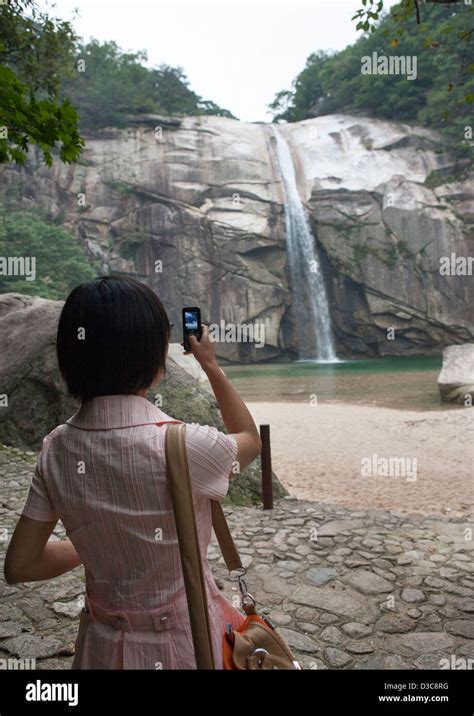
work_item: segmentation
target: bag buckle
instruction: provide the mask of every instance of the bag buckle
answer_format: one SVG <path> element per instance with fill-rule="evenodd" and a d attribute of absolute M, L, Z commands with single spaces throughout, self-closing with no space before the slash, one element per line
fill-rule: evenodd
<path fill-rule="evenodd" d="M 238 581 L 239 589 L 241 593 L 241 599 L 242 607 L 245 612 L 245 607 L 252 606 L 256 606 L 256 600 L 248 591 L 246 583 L 244 579 L 244 575 L 246 574 L 246 568 L 242 566 L 243 567 L 233 570 L 229 570 L 229 576 L 232 581 Z M 237 573 L 234 577 L 233 572 Z"/>

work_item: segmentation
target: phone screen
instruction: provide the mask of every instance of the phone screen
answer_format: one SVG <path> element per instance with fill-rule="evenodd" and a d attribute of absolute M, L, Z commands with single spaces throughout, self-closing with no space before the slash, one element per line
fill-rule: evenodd
<path fill-rule="evenodd" d="M 186 310 L 185 308 L 184 315 L 184 322 L 185 330 L 190 331 L 197 331 L 199 328 L 198 315 L 197 310 Z"/>
<path fill-rule="evenodd" d="M 201 324 L 201 316 L 199 307 L 186 307 L 182 309 L 183 327 L 183 344 L 186 351 L 190 351 L 189 335 L 194 334 L 199 341 L 202 335 Z"/>

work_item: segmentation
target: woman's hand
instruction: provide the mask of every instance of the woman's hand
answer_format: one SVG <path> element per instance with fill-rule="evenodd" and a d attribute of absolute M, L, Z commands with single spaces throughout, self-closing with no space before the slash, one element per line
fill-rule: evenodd
<path fill-rule="evenodd" d="M 216 364 L 215 348 L 213 343 L 210 339 L 209 330 L 208 326 L 202 324 L 202 335 L 199 341 L 195 335 L 189 335 L 189 342 L 191 346 L 191 350 L 184 353 L 186 355 L 193 354 L 196 359 L 205 371 Z"/>

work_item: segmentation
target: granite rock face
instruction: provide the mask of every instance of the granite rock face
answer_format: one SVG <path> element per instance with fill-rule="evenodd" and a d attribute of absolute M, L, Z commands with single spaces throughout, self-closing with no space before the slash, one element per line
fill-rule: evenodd
<path fill-rule="evenodd" d="M 64 302 L 11 293 L 0 295 L 0 334 L 2 338 L 2 350 L 0 354 L 0 444 L 40 450 L 44 438 L 52 429 L 72 416 L 78 407 L 76 401 L 69 397 L 57 365 L 55 345 L 58 319 Z M 166 376 L 147 397 L 175 419 L 224 428 L 219 409 L 213 395 L 168 355 Z M 261 499 L 261 481 L 259 459 L 230 481 L 229 500 L 236 504 L 258 503 Z M 274 475 L 274 495 L 279 497 L 287 493 Z"/>
<path fill-rule="evenodd" d="M 445 183 L 451 171 L 449 157 L 438 153 L 440 145 L 434 132 L 406 125 L 335 115 L 288 125 L 286 131 L 299 165 L 300 191 L 309 206 L 312 224 L 326 260 L 326 272 L 332 302 L 332 313 L 339 350 L 368 355 L 427 354 L 437 346 L 471 340 L 474 328 L 470 310 L 474 297 L 472 273 L 468 275 L 469 257 L 474 255 L 474 229 L 471 205 L 474 194 L 472 176 L 463 182 Z M 394 340 L 387 336 L 387 329 L 394 329 Z"/>
<path fill-rule="evenodd" d="M 107 129 L 86 137 L 87 147 L 79 163 L 70 167 L 56 162 L 52 168 L 41 167 L 33 154 L 26 168 L 7 167 L 1 170 L 4 190 L 18 197 L 24 207 L 42 208 L 74 232 L 97 271 L 134 275 L 151 285 L 163 300 L 176 327 L 172 340 L 178 342 L 181 306 L 200 304 L 203 317 L 212 323 L 260 324 L 265 326 L 265 346 L 247 341 L 217 343 L 220 359 L 243 362 L 296 357 L 298 351 L 287 260 L 282 181 L 275 153 L 275 126 L 240 122 L 222 117 L 167 118 L 144 116 L 131 119 L 128 129 Z M 436 133 L 407 125 L 344 115 L 330 115 L 278 127 L 290 144 L 300 192 L 312 223 L 328 289 L 338 354 L 343 355 L 412 355 L 438 352 L 441 345 L 464 343 L 474 338 L 469 306 L 472 277 L 454 270 L 443 275 L 439 261 L 472 255 L 474 190 L 468 180 L 450 181 L 452 159 L 441 152 Z"/>

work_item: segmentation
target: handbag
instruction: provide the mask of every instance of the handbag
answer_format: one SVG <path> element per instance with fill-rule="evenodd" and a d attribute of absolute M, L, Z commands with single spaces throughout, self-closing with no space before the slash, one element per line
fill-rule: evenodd
<path fill-rule="evenodd" d="M 167 426 L 165 440 L 166 472 L 168 485 L 171 493 L 186 593 L 197 669 L 214 669 L 215 665 L 207 606 L 207 597 L 193 501 L 192 487 L 187 458 L 185 440 L 185 423 Z M 255 599 L 248 591 L 244 580 L 245 570 L 233 540 L 220 501 L 211 500 L 212 524 L 226 565 L 232 579 L 232 572 L 238 572 L 237 576 L 241 595 L 241 607 L 246 616 L 239 628 L 234 630 L 229 623 L 222 638 L 223 658 L 223 668 L 227 670 L 264 670 L 273 669 L 298 670 L 302 668 L 277 630 L 275 624 L 266 616 L 260 616 L 257 612 Z"/>

